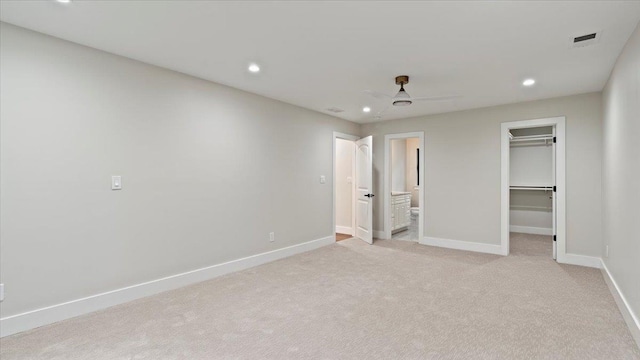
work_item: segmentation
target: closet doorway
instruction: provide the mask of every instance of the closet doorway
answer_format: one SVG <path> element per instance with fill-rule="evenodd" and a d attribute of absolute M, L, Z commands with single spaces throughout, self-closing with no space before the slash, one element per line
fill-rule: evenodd
<path fill-rule="evenodd" d="M 503 255 L 507 255 L 514 250 L 513 246 L 540 255 L 548 256 L 562 263 L 566 254 L 565 221 L 565 150 L 564 142 L 565 117 L 531 120 L 503 123 L 501 136 L 502 170 L 501 208 L 502 216 L 501 243 Z"/>
<path fill-rule="evenodd" d="M 410 133 L 394 134 L 385 136 L 385 164 L 384 187 L 384 235 L 386 239 L 401 240 L 420 242 L 424 235 L 424 193 L 423 189 L 424 179 L 424 132 L 412 132 Z"/>

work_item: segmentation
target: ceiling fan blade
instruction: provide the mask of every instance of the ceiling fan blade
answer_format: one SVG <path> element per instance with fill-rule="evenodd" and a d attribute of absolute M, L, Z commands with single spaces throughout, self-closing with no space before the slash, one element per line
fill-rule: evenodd
<path fill-rule="evenodd" d="M 444 96 L 424 97 L 419 97 L 411 98 L 412 101 L 443 101 L 457 99 L 463 97 L 459 95 L 451 95 L 449 96 Z"/>
<path fill-rule="evenodd" d="M 372 96 L 379 99 L 391 99 L 392 97 L 386 94 L 371 90 L 365 90 L 364 92 L 371 96 Z"/>

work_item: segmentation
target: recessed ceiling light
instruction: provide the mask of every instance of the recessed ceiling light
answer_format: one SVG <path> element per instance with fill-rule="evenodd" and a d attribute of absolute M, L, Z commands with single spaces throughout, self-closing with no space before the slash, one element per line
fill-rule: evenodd
<path fill-rule="evenodd" d="M 366 106 L 362 108 L 362 111 L 366 113 L 369 113 L 371 110 L 371 108 Z"/>
<path fill-rule="evenodd" d="M 71 0 L 56 0 L 57 2 L 66 4 L 71 2 Z"/>
<path fill-rule="evenodd" d="M 248 68 L 249 71 L 253 73 L 258 73 L 260 71 L 260 67 L 256 64 L 250 64 Z"/>
<path fill-rule="evenodd" d="M 530 86 L 534 85 L 536 81 L 533 79 L 528 79 L 524 80 L 522 84 L 525 86 Z"/>

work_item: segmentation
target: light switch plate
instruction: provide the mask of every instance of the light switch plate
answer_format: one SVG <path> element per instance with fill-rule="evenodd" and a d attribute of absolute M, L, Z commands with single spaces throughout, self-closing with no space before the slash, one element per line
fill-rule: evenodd
<path fill-rule="evenodd" d="M 320 182 L 321 184 L 325 184 L 326 182 L 326 177 L 323 175 L 321 175 L 320 178 Z"/>
<path fill-rule="evenodd" d="M 111 186 L 112 190 L 121 190 L 122 188 L 122 183 L 121 176 L 112 176 Z"/>

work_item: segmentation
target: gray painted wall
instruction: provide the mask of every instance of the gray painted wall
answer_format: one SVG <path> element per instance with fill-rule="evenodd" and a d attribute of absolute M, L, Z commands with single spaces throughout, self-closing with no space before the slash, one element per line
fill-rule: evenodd
<path fill-rule="evenodd" d="M 406 149 L 406 139 L 393 139 L 390 143 L 391 174 L 391 191 L 395 191 L 402 192 L 407 191 L 406 186 Z"/>
<path fill-rule="evenodd" d="M 420 140 L 419 138 L 407 138 L 406 141 L 407 148 L 406 153 L 407 154 L 406 158 L 406 191 L 411 192 L 411 207 L 419 207 L 419 192 L 416 188 L 418 180 L 417 177 L 418 177 L 417 162 L 418 162 L 416 150 L 419 148 Z M 423 156 L 421 152 L 420 157 L 421 159 Z"/>
<path fill-rule="evenodd" d="M 384 134 L 425 130 L 424 163 L 426 167 L 426 236 L 494 244 L 500 243 L 500 122 L 565 115 L 567 119 L 567 252 L 600 257 L 602 249 L 601 207 L 602 95 L 595 93 L 365 125 L 358 125 L 234 89 L 7 25 L 2 23 L 0 56 L 1 206 L 0 281 L 6 284 L 7 297 L 0 308 L 3 317 L 331 235 L 332 131 L 374 136 L 374 189 L 382 194 Z M 634 204 L 616 191 L 630 170 L 616 158 L 622 152 L 638 154 L 636 143 L 616 144 L 637 129 L 638 110 L 621 101 L 619 91 L 634 86 L 637 100 L 637 81 L 628 86 L 624 70 L 616 70 L 605 95 L 609 109 L 628 108 L 630 117 L 605 124 L 606 164 L 615 174 L 605 180 L 605 189 L 617 197 L 604 205 L 638 216 Z M 614 245 L 627 235 L 638 237 L 637 229 L 607 230 L 607 240 L 623 253 L 638 244 Z M 625 260 L 608 260 L 626 284 L 632 279 Z M 382 196 L 375 197 L 374 229 L 382 230 Z M 110 175 L 123 175 L 123 191 L 110 191 Z M 619 121 L 626 125 L 627 134 L 612 126 Z M 609 119 L 621 119 L 618 110 L 610 110 Z M 268 243 L 269 231 L 276 231 L 276 242 Z M 329 182 L 322 186 L 317 179 L 324 174 Z M 617 67 L 628 69 L 622 59 Z"/>
<path fill-rule="evenodd" d="M 600 257 L 602 244 L 601 213 L 601 151 L 602 101 L 601 92 L 457 112 L 363 125 L 361 135 L 374 135 L 374 191 L 382 194 L 384 166 L 384 135 L 388 134 L 421 131 L 425 131 L 425 236 L 490 244 L 500 244 L 500 122 L 551 117 L 565 115 L 567 120 L 567 252 Z M 383 231 L 383 197 L 375 197 L 374 210 L 374 229 Z"/>
<path fill-rule="evenodd" d="M 604 102 L 603 151 L 604 246 L 609 246 L 609 256 L 602 258 L 629 303 L 636 317 L 640 316 L 640 184 L 640 93 L 640 25 L 632 35 L 618 59 L 603 93 Z"/>
<path fill-rule="evenodd" d="M 188 76 L 1 23 L 0 60 L 2 77 L 0 85 L 1 175 L 1 281 L 6 285 L 6 297 L 1 308 L 3 317 L 211 265 L 332 235 L 332 153 L 333 131 L 358 134 L 359 128 L 356 124 Z M 124 190 L 110 191 L 110 175 L 122 175 Z M 276 242 L 268 242 L 268 232 L 275 231 Z M 327 184 L 319 184 L 319 175 L 326 175 Z"/>

